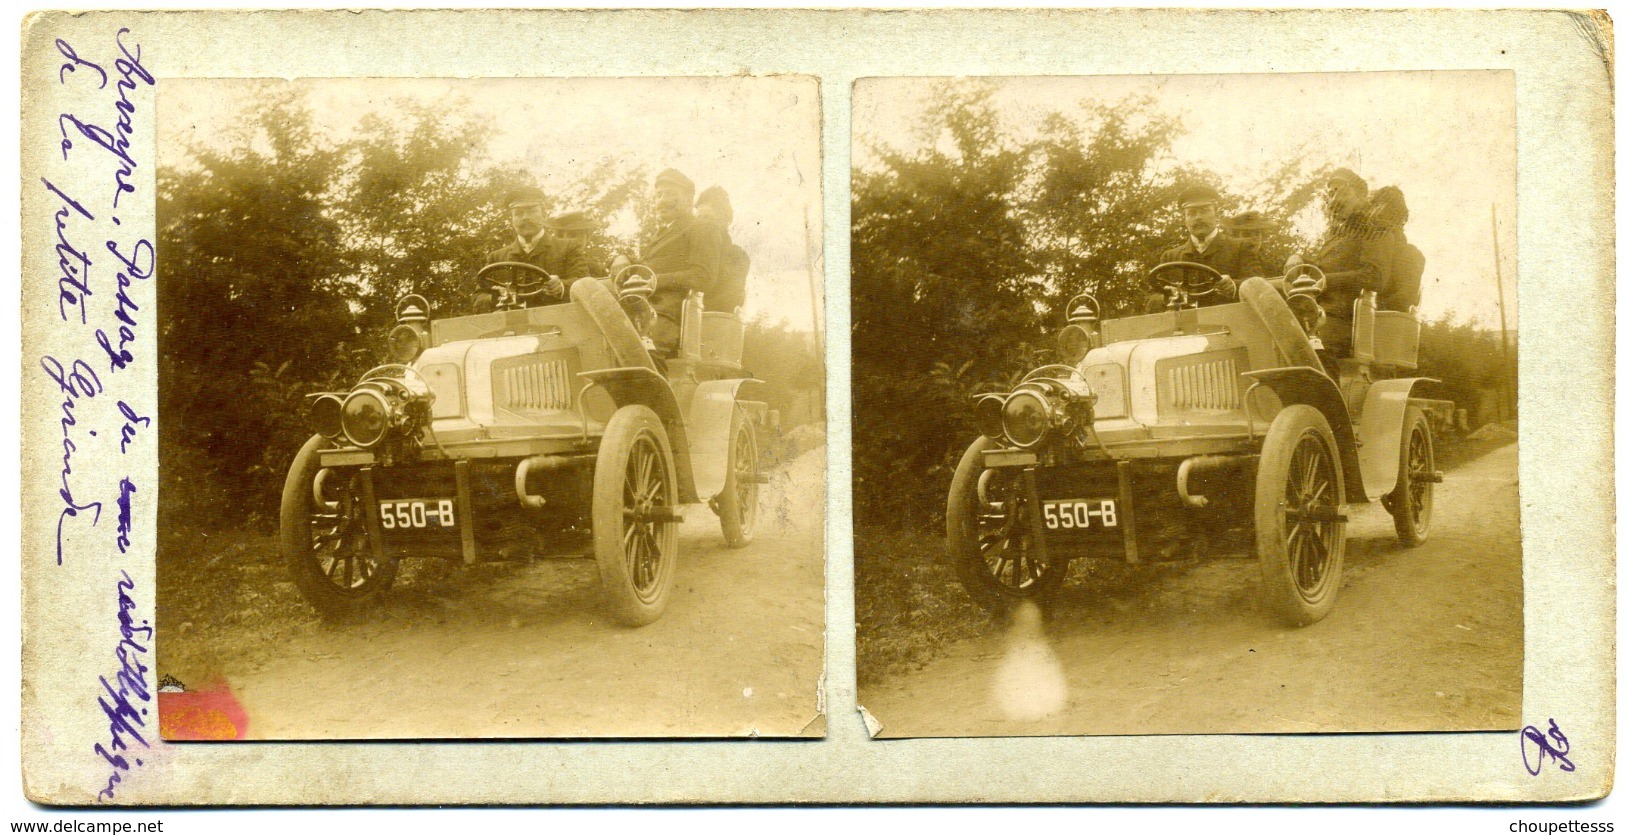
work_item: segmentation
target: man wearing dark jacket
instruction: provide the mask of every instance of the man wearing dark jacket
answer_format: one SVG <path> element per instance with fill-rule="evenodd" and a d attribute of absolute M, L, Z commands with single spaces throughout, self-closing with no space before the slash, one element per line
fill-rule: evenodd
<path fill-rule="evenodd" d="M 730 198 L 720 186 L 713 186 L 700 193 L 694 205 L 697 221 L 716 227 L 721 247 L 719 273 L 714 292 L 705 298 L 705 310 L 710 311 L 733 312 L 743 305 L 750 258 L 742 248 L 732 242 L 728 230 L 734 218 Z"/>
<path fill-rule="evenodd" d="M 527 270 L 509 269 L 506 277 L 499 270 L 495 276 L 521 285 L 539 281 L 545 284 L 542 292 L 527 301 L 527 306 L 535 307 L 559 303 L 567 298 L 568 285 L 588 272 L 579 242 L 548 235 L 546 226 L 545 197 L 540 189 L 528 186 L 517 188 L 511 192 L 507 201 L 510 221 L 516 238 L 505 246 L 489 253 L 486 258 L 487 265 L 504 262 L 528 263 L 546 272 L 547 278 Z M 475 312 L 489 311 L 493 305 L 493 296 L 481 288 L 474 291 Z"/>
<path fill-rule="evenodd" d="M 680 331 L 682 302 L 691 290 L 709 294 L 715 291 L 721 256 L 721 240 L 716 226 L 696 221 L 692 208 L 696 188 L 692 180 L 674 169 L 667 169 L 656 176 L 654 183 L 657 227 L 640 250 L 640 261 L 656 273 L 657 283 L 651 302 L 657 314 L 653 337 L 658 346 L 668 349 L 676 345 Z"/>
<path fill-rule="evenodd" d="M 1161 253 L 1158 263 L 1189 262 L 1202 264 L 1217 270 L 1226 280 L 1220 281 L 1206 301 L 1210 303 L 1233 301 L 1236 297 L 1236 286 L 1239 281 L 1264 274 L 1254 247 L 1226 234 L 1219 224 L 1217 208 L 1220 197 L 1215 189 L 1201 184 L 1186 189 L 1179 194 L 1178 201 L 1187 236 L 1184 242 Z M 1167 300 L 1159 293 L 1148 298 L 1148 308 L 1153 311 L 1161 309 Z M 1194 270 L 1189 270 L 1188 281 L 1203 280 Z"/>
<path fill-rule="evenodd" d="M 1393 236 L 1381 228 L 1371 224 L 1366 214 L 1368 187 L 1364 179 L 1348 169 L 1338 169 L 1327 176 L 1324 195 L 1329 227 L 1325 236 L 1307 260 L 1325 272 L 1327 281 L 1319 300 L 1326 317 L 1318 332 L 1327 350 L 1338 356 L 1349 356 L 1352 341 L 1353 304 L 1362 292 L 1368 290 L 1381 294 L 1387 287 L 1389 266 L 1393 257 Z"/>

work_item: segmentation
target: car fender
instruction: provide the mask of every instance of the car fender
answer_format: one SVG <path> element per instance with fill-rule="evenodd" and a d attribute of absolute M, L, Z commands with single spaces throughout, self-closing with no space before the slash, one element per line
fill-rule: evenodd
<path fill-rule="evenodd" d="M 652 372 L 656 371 L 656 365 L 646 349 L 639 334 L 623 310 L 614 292 L 597 278 L 582 278 L 570 284 L 569 297 L 573 303 L 583 310 L 599 329 L 616 361 L 623 366 L 644 368 Z"/>
<path fill-rule="evenodd" d="M 1369 501 L 1363 482 L 1358 444 L 1349 412 L 1337 385 L 1321 371 L 1306 367 L 1289 367 L 1242 373 L 1241 376 L 1253 379 L 1272 390 L 1283 406 L 1306 403 L 1320 411 L 1330 425 L 1336 438 L 1343 476 L 1345 494 L 1349 501 L 1360 502 Z"/>
<path fill-rule="evenodd" d="M 640 367 L 626 367 L 583 372 L 578 375 L 605 390 L 613 400 L 617 409 L 629 405 L 644 405 L 654 411 L 664 425 L 676 467 L 680 501 L 686 504 L 699 501 L 695 488 L 689 431 L 677 403 L 676 396 L 666 379 L 651 369 Z"/>
<path fill-rule="evenodd" d="M 1405 416 L 1412 388 L 1419 382 L 1439 382 L 1430 378 L 1400 378 L 1373 382 L 1365 397 L 1359 426 L 1361 444 L 1359 457 L 1367 496 L 1373 500 L 1391 491 L 1396 484 Z"/>
<path fill-rule="evenodd" d="M 1253 311 L 1270 335 L 1277 351 L 1289 366 L 1309 368 L 1324 374 L 1324 367 L 1307 336 L 1281 293 L 1264 278 L 1255 277 L 1244 280 L 1238 289 L 1238 293 L 1244 303 Z"/>
<path fill-rule="evenodd" d="M 700 499 L 707 500 L 722 492 L 725 485 L 728 468 L 730 433 L 734 413 L 741 405 L 737 398 L 741 385 L 757 381 L 745 378 L 701 382 L 694 391 L 688 413 L 688 433 L 695 490 Z"/>

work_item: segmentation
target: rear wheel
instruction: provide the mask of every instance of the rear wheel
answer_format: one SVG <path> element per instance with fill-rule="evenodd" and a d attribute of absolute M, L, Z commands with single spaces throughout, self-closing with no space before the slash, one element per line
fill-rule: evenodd
<path fill-rule="evenodd" d="M 1032 528 L 1031 508 L 1018 470 L 1006 469 L 989 470 L 983 466 L 982 452 L 995 444 L 990 438 L 981 437 L 968 448 L 956 469 L 948 498 L 947 529 L 949 550 L 956 573 L 969 595 L 983 606 L 1000 610 L 1019 600 L 1050 598 L 1062 585 L 1067 567 L 1066 561 L 1041 561 Z"/>
<path fill-rule="evenodd" d="M 1264 442 L 1258 466 L 1254 507 L 1256 540 L 1266 605 L 1288 624 L 1301 627 L 1319 620 L 1330 611 L 1339 589 L 1344 561 L 1346 520 L 1341 466 L 1335 438 L 1323 415 L 1311 406 L 1296 403 L 1283 409 L 1273 420 Z"/>
<path fill-rule="evenodd" d="M 677 560 L 679 521 L 675 470 L 665 430 L 656 414 L 646 406 L 634 405 L 619 408 L 607 424 L 595 465 L 593 495 L 593 538 L 596 561 L 612 614 L 625 625 L 642 626 L 661 617 L 668 603 Z"/>
<path fill-rule="evenodd" d="M 343 616 L 370 604 L 393 584 L 398 566 L 394 559 L 375 557 L 367 525 L 359 472 L 353 469 L 331 470 L 322 480 L 320 502 L 316 494 L 316 482 L 321 469 L 319 451 L 331 444 L 318 434 L 307 441 L 296 456 L 286 479 L 280 506 L 280 546 L 293 581 L 311 605 L 325 616 Z"/>
<path fill-rule="evenodd" d="M 736 407 L 731 425 L 728 470 L 724 488 L 717 500 L 717 509 L 726 543 L 730 548 L 742 548 L 752 540 L 758 505 L 759 483 L 759 458 L 753 426 L 748 414 Z"/>
<path fill-rule="evenodd" d="M 1401 544 L 1407 547 L 1415 547 L 1425 542 L 1429 533 L 1433 500 L 1433 485 L 1435 478 L 1433 447 L 1430 425 L 1424 412 L 1415 406 L 1408 406 L 1405 414 L 1404 433 L 1401 440 L 1399 470 L 1393 491 L 1383 498 L 1383 505 L 1393 516 L 1396 534 Z"/>

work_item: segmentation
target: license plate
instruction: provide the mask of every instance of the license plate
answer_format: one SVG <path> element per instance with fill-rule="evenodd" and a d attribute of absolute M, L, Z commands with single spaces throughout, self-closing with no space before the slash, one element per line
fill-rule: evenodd
<path fill-rule="evenodd" d="M 439 529 L 454 528 L 456 523 L 455 501 L 451 499 L 400 499 L 379 502 L 379 514 L 381 527 L 386 530 Z"/>
<path fill-rule="evenodd" d="M 1068 499 L 1064 500 L 1048 500 L 1043 503 L 1043 513 L 1046 527 L 1052 530 L 1102 528 L 1115 528 L 1119 525 L 1116 499 Z"/>

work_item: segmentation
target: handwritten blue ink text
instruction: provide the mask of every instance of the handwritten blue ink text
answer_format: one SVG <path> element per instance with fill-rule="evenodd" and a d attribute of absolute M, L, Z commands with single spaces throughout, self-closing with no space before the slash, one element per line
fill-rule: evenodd
<path fill-rule="evenodd" d="M 135 621 L 136 602 L 131 595 L 135 584 L 126 571 L 121 571 L 117 585 L 118 621 L 121 638 L 114 651 L 121 667 L 111 682 L 103 675 L 99 680 L 106 694 L 97 698 L 108 724 L 108 744 L 96 743 L 93 750 L 113 768 L 105 789 L 98 793 L 98 801 L 114 799 L 115 788 L 132 768 L 144 765 L 142 759 L 127 757 L 120 753 L 130 749 L 127 739 L 136 741 L 144 748 L 151 747 L 141 732 L 146 729 L 148 708 L 141 706 L 150 703 L 152 697 L 145 674 L 149 668 L 140 662 L 148 651 L 153 632 L 149 620 Z"/>
<path fill-rule="evenodd" d="M 1575 764 L 1569 759 L 1570 742 L 1557 725 L 1554 719 L 1548 718 L 1549 726 L 1544 734 L 1535 725 L 1526 726 L 1520 736 L 1520 746 L 1526 770 L 1532 775 L 1538 775 L 1548 757 L 1558 765 L 1561 770 L 1568 772 L 1575 772 Z M 1532 745 L 1535 756 L 1532 763 L 1530 757 Z"/>

